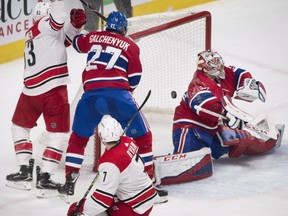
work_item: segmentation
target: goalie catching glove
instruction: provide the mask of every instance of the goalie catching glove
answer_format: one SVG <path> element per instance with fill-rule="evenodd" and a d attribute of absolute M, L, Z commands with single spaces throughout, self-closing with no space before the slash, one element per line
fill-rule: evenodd
<path fill-rule="evenodd" d="M 70 21 L 73 26 L 78 29 L 82 27 L 86 22 L 87 20 L 86 15 L 83 9 L 77 9 L 73 8 L 70 12 Z"/>
<path fill-rule="evenodd" d="M 238 98 L 246 101 L 251 102 L 257 99 L 258 98 L 263 102 L 267 101 L 266 100 L 266 91 L 264 86 L 261 82 L 257 81 L 254 79 L 246 78 L 242 87 L 237 90 L 236 94 L 236 98 Z"/>

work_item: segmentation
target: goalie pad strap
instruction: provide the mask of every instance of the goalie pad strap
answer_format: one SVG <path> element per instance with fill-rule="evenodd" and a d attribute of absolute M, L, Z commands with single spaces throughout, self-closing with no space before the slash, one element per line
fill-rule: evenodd
<path fill-rule="evenodd" d="M 197 180 L 209 177 L 213 174 L 213 170 L 211 152 L 210 148 L 205 147 L 197 151 L 186 153 L 169 155 L 161 156 L 154 158 L 155 173 L 156 185 L 162 185 L 175 184 Z"/>

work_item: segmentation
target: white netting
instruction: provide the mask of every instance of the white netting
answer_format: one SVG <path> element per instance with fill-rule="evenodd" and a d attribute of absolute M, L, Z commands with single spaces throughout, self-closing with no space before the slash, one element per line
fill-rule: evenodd
<path fill-rule="evenodd" d="M 179 12 L 169 12 L 158 14 L 149 15 L 144 17 L 139 17 L 131 18 L 132 25 L 129 29 L 128 33 L 137 33 L 136 43 L 139 45 L 143 71 L 141 82 L 134 95 L 139 104 L 142 102 L 150 88 L 152 91 L 151 97 L 145 106 L 145 112 L 173 113 L 175 106 L 177 106 L 191 79 L 196 67 L 197 54 L 206 49 L 206 42 L 211 39 L 206 37 L 206 17 L 194 19 L 191 17 L 190 21 L 185 20 L 183 23 L 178 23 L 174 20 L 180 20 L 193 14 L 197 14 L 189 11 L 183 11 Z M 170 27 L 147 36 L 142 36 L 138 32 L 144 30 L 143 34 L 146 35 L 147 29 L 156 29 L 161 25 L 165 27 L 165 25 Z M 170 96 L 172 91 L 177 92 L 178 98 L 174 99 Z M 171 27 L 166 23 L 176 23 Z"/>
<path fill-rule="evenodd" d="M 128 34 L 133 38 L 140 48 L 140 54 L 143 70 L 142 78 L 140 84 L 134 93 L 137 103 L 141 104 L 151 88 L 152 93 L 143 110 L 147 115 L 148 121 L 164 121 L 168 124 L 172 124 L 173 113 L 175 106 L 177 106 L 191 79 L 195 68 L 197 54 L 207 48 L 207 40 L 210 45 L 210 35 L 205 34 L 212 29 L 207 29 L 207 22 L 206 18 L 208 13 L 204 14 L 194 13 L 190 11 L 182 11 L 178 12 L 169 12 L 154 14 L 138 17 L 133 17 L 129 19 L 129 23 Z M 85 158 L 82 168 L 93 169 L 95 158 L 95 146 L 94 137 L 91 137 L 85 151 Z M 79 89 L 71 104 L 71 122 L 72 124 L 76 106 L 83 92 L 81 84 Z M 178 96 L 175 100 L 171 98 L 171 91 L 176 91 Z M 65 159 L 65 155 L 62 157 Z"/>
<path fill-rule="evenodd" d="M 160 25 L 165 24 L 169 22 L 177 20 L 181 18 L 186 17 L 194 13 L 190 11 L 180 11 L 178 12 L 172 12 L 156 13 L 148 15 L 136 17 L 129 18 L 128 25 L 128 31 L 127 35 L 130 35 L 135 33 L 138 32 L 149 29 L 149 28 L 156 27 Z"/>

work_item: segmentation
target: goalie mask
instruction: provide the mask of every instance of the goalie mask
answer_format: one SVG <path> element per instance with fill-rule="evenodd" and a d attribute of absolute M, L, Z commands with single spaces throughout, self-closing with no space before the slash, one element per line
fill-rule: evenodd
<path fill-rule="evenodd" d="M 128 23 L 125 14 L 121 12 L 112 12 L 108 15 L 106 23 L 106 30 L 114 31 L 119 33 L 123 35 L 125 35 L 127 33 L 127 29 Z"/>
<path fill-rule="evenodd" d="M 51 4 L 46 2 L 41 2 L 37 3 L 37 4 L 34 9 L 34 20 L 35 22 L 42 18 L 43 17 L 49 15 L 51 11 Z"/>
<path fill-rule="evenodd" d="M 197 69 L 202 71 L 214 79 L 225 79 L 224 62 L 221 56 L 216 52 L 215 52 L 208 50 L 209 51 L 204 51 L 198 54 L 197 67 Z"/>
<path fill-rule="evenodd" d="M 106 143 L 118 141 L 122 135 L 123 131 L 122 127 L 118 121 L 110 116 L 111 115 L 104 115 L 101 120 L 98 126 L 98 134 L 102 143 Z"/>

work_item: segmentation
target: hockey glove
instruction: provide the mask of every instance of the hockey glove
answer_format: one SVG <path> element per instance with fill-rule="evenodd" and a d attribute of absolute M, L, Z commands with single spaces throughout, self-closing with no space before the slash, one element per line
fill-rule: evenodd
<path fill-rule="evenodd" d="M 263 102 L 267 101 L 266 100 L 266 91 L 264 86 L 261 82 L 257 81 L 254 79 L 246 78 L 244 81 L 243 87 L 239 88 L 236 93 L 236 98 L 237 98 L 251 102 L 258 98 Z"/>
<path fill-rule="evenodd" d="M 264 86 L 260 81 L 256 81 L 256 82 L 258 89 L 258 96 L 261 101 L 264 102 L 266 101 L 266 90 Z"/>
<path fill-rule="evenodd" d="M 84 11 L 85 10 L 79 9 L 77 9 L 73 8 L 70 12 L 70 21 L 71 23 L 74 27 L 79 29 L 80 28 L 85 24 L 87 20 L 86 15 Z"/>
<path fill-rule="evenodd" d="M 69 210 L 68 208 L 67 216 L 78 216 L 82 215 L 83 210 L 85 201 L 86 201 L 86 199 L 82 199 L 78 202 L 76 202 L 70 205 Z"/>
<path fill-rule="evenodd" d="M 224 124 L 228 126 L 232 129 L 234 130 L 240 127 L 241 125 L 241 120 L 230 113 L 228 112 L 227 111 L 225 115 L 227 119 L 228 120 L 224 121 Z"/>

